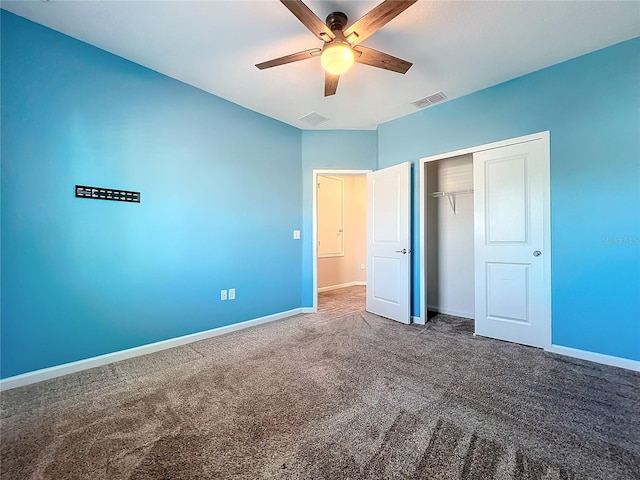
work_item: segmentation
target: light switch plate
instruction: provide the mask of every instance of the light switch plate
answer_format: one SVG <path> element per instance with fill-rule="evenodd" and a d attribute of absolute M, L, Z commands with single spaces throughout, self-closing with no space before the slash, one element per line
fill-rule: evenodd
<path fill-rule="evenodd" d="M 227 290 L 225 289 L 220 291 L 220 297 L 221 301 L 223 301 L 227 300 Z"/>
<path fill-rule="evenodd" d="M 301 231 L 299 230 L 293 230 L 293 239 L 300 239 L 301 237 Z"/>

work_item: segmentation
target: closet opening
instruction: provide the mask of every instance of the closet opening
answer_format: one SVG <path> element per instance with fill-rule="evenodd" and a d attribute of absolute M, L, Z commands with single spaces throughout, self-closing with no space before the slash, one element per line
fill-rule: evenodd
<path fill-rule="evenodd" d="M 474 209 L 473 186 L 473 154 L 467 154 L 426 163 L 424 168 L 425 202 L 424 214 L 426 257 L 426 287 L 422 294 L 426 296 L 427 320 L 439 313 L 469 319 L 474 319 L 475 296 L 474 279 Z"/>

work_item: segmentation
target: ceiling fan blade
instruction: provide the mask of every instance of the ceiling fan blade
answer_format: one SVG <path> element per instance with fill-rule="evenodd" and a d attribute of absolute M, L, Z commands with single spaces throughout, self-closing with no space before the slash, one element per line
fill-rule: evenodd
<path fill-rule="evenodd" d="M 281 0 L 281 2 L 319 39 L 328 42 L 336 37 L 335 35 L 327 25 L 318 17 L 300 0 Z"/>
<path fill-rule="evenodd" d="M 325 72 L 325 80 L 324 95 L 325 97 L 334 95 L 336 93 L 339 79 L 341 75 L 335 75 Z"/>
<path fill-rule="evenodd" d="M 260 69 L 264 69 L 273 67 L 285 64 L 299 61 L 308 59 L 313 57 L 321 53 L 323 51 L 319 48 L 316 48 L 288 55 L 281 57 L 257 64 L 255 66 Z"/>
<path fill-rule="evenodd" d="M 405 74 L 413 64 L 407 61 L 373 49 L 359 45 L 353 48 L 355 51 L 361 53 L 361 56 L 356 53 L 355 62 L 368 65 L 403 74 Z"/>
<path fill-rule="evenodd" d="M 418 0 L 385 0 L 345 30 L 344 35 L 348 42 L 354 45 L 360 43 L 412 5 Z"/>

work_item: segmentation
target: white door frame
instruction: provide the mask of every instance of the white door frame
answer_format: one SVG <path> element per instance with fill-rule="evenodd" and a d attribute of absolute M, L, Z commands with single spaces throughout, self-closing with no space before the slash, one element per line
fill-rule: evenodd
<path fill-rule="evenodd" d="M 426 281 L 426 226 L 424 220 L 426 209 L 426 196 L 424 179 L 426 163 L 497 148 L 542 139 L 545 150 L 549 152 L 549 144 L 550 134 L 548 130 L 539 133 L 518 137 L 497 142 L 490 143 L 421 158 L 419 162 L 419 205 L 420 233 L 419 243 L 420 261 L 420 317 L 416 319 L 416 323 L 425 324 L 427 317 Z M 551 346 L 551 256 L 550 233 L 550 192 L 547 192 L 543 208 L 543 228 L 546 233 L 543 248 L 545 253 L 543 261 L 544 281 L 545 310 L 544 319 L 548 333 L 544 348 L 548 350 Z"/>
<path fill-rule="evenodd" d="M 313 256 L 312 271 L 313 304 L 312 307 L 312 312 L 317 312 L 318 306 L 317 268 L 318 252 L 317 243 L 318 239 L 317 224 L 317 191 L 318 175 L 346 176 L 364 176 L 373 170 L 349 170 L 327 169 L 314 169 L 312 172 L 312 178 L 313 182 L 312 187 L 312 249 Z"/>

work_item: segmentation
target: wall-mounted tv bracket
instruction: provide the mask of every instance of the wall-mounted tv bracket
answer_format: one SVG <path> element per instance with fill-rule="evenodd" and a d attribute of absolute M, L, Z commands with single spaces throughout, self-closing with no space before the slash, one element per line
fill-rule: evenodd
<path fill-rule="evenodd" d="M 118 189 L 111 189 L 107 188 L 76 185 L 75 196 L 79 198 L 101 199 L 104 200 L 120 201 L 134 203 L 140 203 L 140 192 L 122 190 Z"/>

